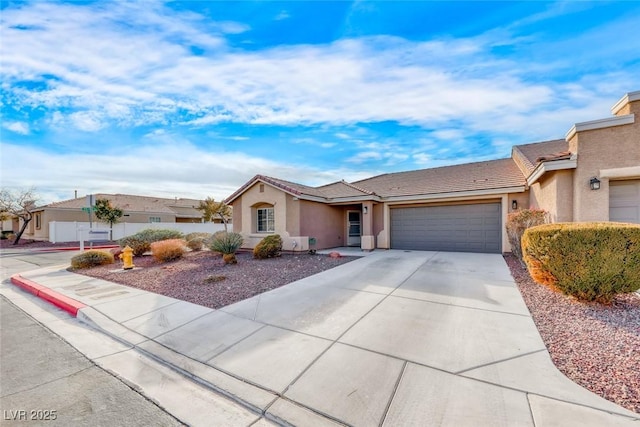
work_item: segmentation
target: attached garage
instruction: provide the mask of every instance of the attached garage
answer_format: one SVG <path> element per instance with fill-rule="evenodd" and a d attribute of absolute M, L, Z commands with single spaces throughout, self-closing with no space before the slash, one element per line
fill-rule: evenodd
<path fill-rule="evenodd" d="M 391 249 L 493 253 L 501 253 L 502 247 L 502 236 L 501 203 L 485 203 L 391 208 Z"/>
<path fill-rule="evenodd" d="M 609 203 L 609 217 L 610 221 L 631 223 L 640 223 L 640 180 L 630 180 L 626 181 L 611 181 L 609 185 L 610 202 Z"/>

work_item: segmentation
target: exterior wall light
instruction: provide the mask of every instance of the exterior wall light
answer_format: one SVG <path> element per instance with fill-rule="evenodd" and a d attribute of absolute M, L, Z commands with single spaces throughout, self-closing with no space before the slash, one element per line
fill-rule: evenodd
<path fill-rule="evenodd" d="M 369 207 L 365 206 L 363 208 L 363 214 L 367 214 L 368 212 L 368 208 Z"/>
<path fill-rule="evenodd" d="M 517 210 L 518 208 L 518 204 L 517 200 L 512 200 L 511 207 L 512 205 L 512 210 Z"/>
<path fill-rule="evenodd" d="M 596 178 L 598 177 L 594 177 L 589 180 L 590 189 L 593 190 L 598 190 L 600 189 L 600 185 L 601 183 L 599 179 Z"/>

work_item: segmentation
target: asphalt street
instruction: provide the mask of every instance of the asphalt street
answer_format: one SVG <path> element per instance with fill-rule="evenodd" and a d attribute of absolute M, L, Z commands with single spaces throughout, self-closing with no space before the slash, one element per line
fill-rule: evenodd
<path fill-rule="evenodd" d="M 10 302 L 5 296 L 0 297 L 0 424 L 10 426 L 89 426 L 176 426 L 182 423 L 110 373 L 99 367 L 50 330 Z M 7 279 L 14 273 L 68 261 L 73 254 L 68 252 L 44 253 L 33 253 L 17 250 L 3 250 L 0 256 L 2 286 L 10 286 Z M 63 321 L 78 322 L 63 311 L 49 306 L 50 310 Z M 87 329 L 85 334 L 99 334 Z"/>

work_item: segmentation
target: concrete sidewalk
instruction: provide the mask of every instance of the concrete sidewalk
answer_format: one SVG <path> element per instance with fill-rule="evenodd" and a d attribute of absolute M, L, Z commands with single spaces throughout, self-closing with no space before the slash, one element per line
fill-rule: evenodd
<path fill-rule="evenodd" d="M 389 251 L 379 252 L 219 310 L 213 310 L 174 299 L 67 272 L 64 268 L 46 268 L 22 274 L 13 281 L 27 288 L 44 286 L 35 293 L 59 298 L 76 310 L 79 318 L 124 343 L 274 421 L 296 425 L 338 425 L 539 426 L 640 426 L 640 416 L 605 400 L 570 381 L 555 368 L 501 255 Z M 109 363 L 128 369 L 115 355 Z"/>

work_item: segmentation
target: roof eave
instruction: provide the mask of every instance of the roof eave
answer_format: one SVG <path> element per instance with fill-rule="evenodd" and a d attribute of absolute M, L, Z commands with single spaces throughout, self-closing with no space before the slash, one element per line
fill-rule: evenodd
<path fill-rule="evenodd" d="M 612 114 L 615 115 L 625 106 L 629 103 L 640 100 L 640 91 L 636 91 L 625 94 L 611 109 Z"/>
<path fill-rule="evenodd" d="M 525 192 L 528 188 L 524 185 L 505 187 L 491 189 L 473 190 L 439 193 L 424 194 L 404 196 L 392 196 L 383 198 L 383 201 L 388 202 L 397 202 L 423 200 L 441 199 L 462 198 L 467 198 L 477 196 L 500 195 L 508 193 L 514 193 Z"/>
<path fill-rule="evenodd" d="M 263 183 L 297 198 L 316 201 L 326 201 L 326 199 L 319 197 L 310 195 L 296 191 L 291 191 L 294 189 L 290 189 L 280 186 L 276 185 L 268 180 L 264 179 L 261 175 L 257 175 L 245 184 L 239 189 L 234 193 L 226 199 L 224 201 L 225 204 L 230 204 L 238 198 L 254 185 L 259 182 Z"/>
<path fill-rule="evenodd" d="M 577 123 L 572 126 L 565 136 L 565 141 L 570 141 L 575 136 L 577 132 L 584 131 L 593 130 L 630 124 L 633 124 L 635 120 L 634 114 L 627 114 L 629 115 L 616 116 L 609 118 Z"/>
<path fill-rule="evenodd" d="M 572 158 L 568 159 L 548 161 L 540 162 L 534 169 L 527 179 L 527 185 L 530 186 L 539 180 L 538 179 L 548 172 L 559 170 L 575 169 L 577 166 L 577 156 L 572 156 Z"/>

